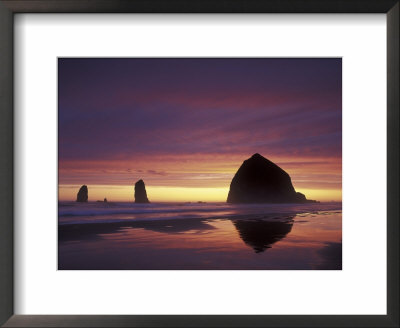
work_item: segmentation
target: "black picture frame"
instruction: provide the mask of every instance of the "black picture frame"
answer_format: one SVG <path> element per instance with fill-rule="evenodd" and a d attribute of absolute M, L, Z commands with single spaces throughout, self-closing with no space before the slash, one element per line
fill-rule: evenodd
<path fill-rule="evenodd" d="M 399 160 L 399 0 L 163 0 L 0 0 L 0 214 L 0 324 L 6 327 L 169 327 L 344 327 L 399 327 Z M 226 315 L 131 315 L 14 315 L 13 299 L 13 210 L 14 204 L 13 171 L 13 132 L 13 20 L 16 13 L 385 13 L 387 17 L 387 249 L 387 315 L 240 315 L 236 316 Z"/>

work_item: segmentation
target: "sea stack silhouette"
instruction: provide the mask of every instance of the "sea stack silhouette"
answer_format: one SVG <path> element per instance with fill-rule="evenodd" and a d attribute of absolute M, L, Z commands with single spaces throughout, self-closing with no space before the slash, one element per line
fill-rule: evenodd
<path fill-rule="evenodd" d="M 307 200 L 304 194 L 295 191 L 288 173 L 275 164 L 257 153 L 244 161 L 235 175 L 232 180 L 227 200 L 228 203 L 302 203 L 317 202 L 312 200 Z"/>
<path fill-rule="evenodd" d="M 82 185 L 77 194 L 77 202 L 87 202 L 88 200 L 88 189 L 86 185 Z"/>
<path fill-rule="evenodd" d="M 135 203 L 149 203 L 149 200 L 148 200 L 144 182 L 142 179 L 135 183 L 135 195 L 134 193 L 135 199 Z"/>

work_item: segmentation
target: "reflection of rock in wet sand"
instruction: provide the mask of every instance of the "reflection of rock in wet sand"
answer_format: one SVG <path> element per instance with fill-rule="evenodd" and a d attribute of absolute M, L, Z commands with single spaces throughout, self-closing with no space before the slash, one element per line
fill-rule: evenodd
<path fill-rule="evenodd" d="M 180 233 L 190 231 L 199 231 L 215 229 L 212 225 L 208 224 L 206 221 L 202 221 L 194 219 L 180 219 L 176 220 L 166 220 L 144 221 L 132 222 L 131 227 L 134 228 L 140 228 L 157 232 L 170 233 Z"/>
<path fill-rule="evenodd" d="M 272 221 L 260 220 L 234 220 L 233 223 L 239 234 L 244 243 L 253 248 L 256 253 L 264 252 L 267 248 L 271 248 L 271 245 L 282 239 L 290 232 L 292 228 L 293 222 Z"/>
<path fill-rule="evenodd" d="M 183 219 L 175 220 L 171 219 L 171 220 L 138 221 L 119 222 L 109 223 L 83 224 L 59 225 L 58 231 L 59 241 L 74 241 L 86 239 L 87 240 L 92 240 L 101 239 L 101 235 L 110 234 L 121 232 L 123 228 L 131 228 L 142 229 L 165 233 L 181 233 L 189 231 L 195 231 L 195 232 L 215 229 L 212 225 L 208 224 L 207 221 L 192 219 Z"/>

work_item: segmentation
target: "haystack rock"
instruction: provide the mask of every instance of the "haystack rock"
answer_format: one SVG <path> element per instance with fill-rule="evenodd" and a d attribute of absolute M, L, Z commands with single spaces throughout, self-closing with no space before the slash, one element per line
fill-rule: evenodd
<path fill-rule="evenodd" d="M 135 199 L 135 203 L 149 203 L 149 200 L 148 200 L 144 182 L 143 180 L 140 180 L 135 183 L 135 195 L 134 193 Z"/>
<path fill-rule="evenodd" d="M 77 195 L 77 202 L 87 202 L 88 200 L 88 189 L 86 185 L 83 185 L 79 190 L 78 194 Z"/>
<path fill-rule="evenodd" d="M 292 184 L 290 176 L 285 171 L 275 164 L 257 153 L 250 158 L 244 161 L 232 180 L 227 200 L 228 203 L 301 203 L 316 202 L 306 198 L 302 193 L 296 192 Z"/>

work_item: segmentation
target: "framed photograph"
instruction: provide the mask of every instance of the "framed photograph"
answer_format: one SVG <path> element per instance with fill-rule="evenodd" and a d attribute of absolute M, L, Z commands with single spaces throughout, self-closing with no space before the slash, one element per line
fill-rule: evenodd
<path fill-rule="evenodd" d="M 1 29 L 1 190 L 0 323 L 5 327 L 194 326 L 326 327 L 331 326 L 398 327 L 399 174 L 399 2 L 391 1 L 238 1 L 227 3 L 135 1 L 4 1 L 0 1 Z"/>
<path fill-rule="evenodd" d="M 58 270 L 333 270 L 342 270 L 341 163 L 342 85 L 341 58 L 68 58 L 58 58 Z"/>

